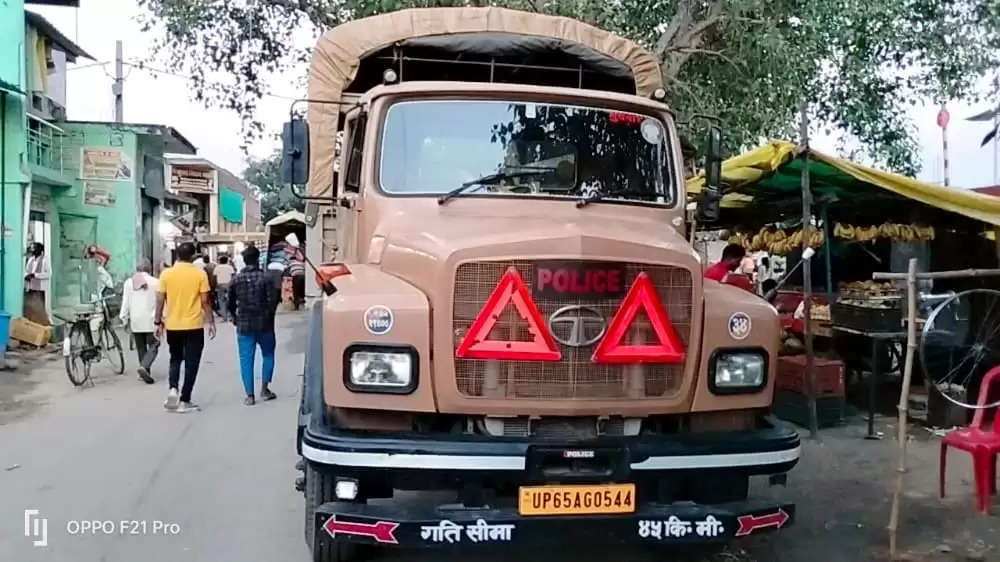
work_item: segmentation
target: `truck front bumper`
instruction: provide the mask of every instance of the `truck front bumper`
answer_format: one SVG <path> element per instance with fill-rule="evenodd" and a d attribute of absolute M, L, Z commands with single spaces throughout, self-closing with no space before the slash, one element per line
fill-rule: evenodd
<path fill-rule="evenodd" d="M 477 503 L 488 507 L 458 505 L 329 502 L 316 509 L 316 539 L 414 547 L 467 546 L 501 543 L 544 544 L 633 542 L 666 543 L 715 542 L 785 527 L 794 520 L 794 505 L 742 500 L 746 495 L 706 501 L 690 495 L 694 489 L 704 490 L 701 497 L 711 497 L 713 491 L 755 475 L 785 474 L 797 463 L 801 451 L 798 432 L 786 425 L 764 416 L 755 430 L 610 438 L 566 443 L 459 435 L 381 435 L 342 430 L 311 424 L 302 431 L 301 454 L 318 469 L 339 477 L 358 479 L 362 490 L 371 483 L 390 489 L 459 490 L 472 486 L 506 492 L 509 498 Z M 522 516 L 510 494 L 516 495 L 518 485 L 635 483 L 636 501 L 635 512 L 614 515 Z"/>
<path fill-rule="evenodd" d="M 301 455 L 314 463 L 337 466 L 343 469 L 371 469 L 397 471 L 439 471 L 454 472 L 456 476 L 473 472 L 520 473 L 526 483 L 552 481 L 545 473 L 547 460 L 568 450 L 592 450 L 607 456 L 611 474 L 582 475 L 582 480 L 627 480 L 634 472 L 690 471 L 712 469 L 735 471 L 748 475 L 785 473 L 797 463 L 800 453 L 799 434 L 788 425 L 769 417 L 761 417 L 757 428 L 753 430 L 607 438 L 585 441 L 567 442 L 457 435 L 425 435 L 412 433 L 384 436 L 311 424 L 305 426 L 301 439 Z"/>
<path fill-rule="evenodd" d="M 428 506 L 370 505 L 334 502 L 323 504 L 315 512 L 317 541 L 345 541 L 410 548 L 461 547 L 509 544 L 527 546 L 637 543 L 672 544 L 722 542 L 747 535 L 780 529 L 792 523 L 795 515 L 794 506 L 745 501 L 718 505 L 673 504 L 645 504 L 629 515 L 523 517 L 513 508 L 496 509 L 449 506 Z"/>

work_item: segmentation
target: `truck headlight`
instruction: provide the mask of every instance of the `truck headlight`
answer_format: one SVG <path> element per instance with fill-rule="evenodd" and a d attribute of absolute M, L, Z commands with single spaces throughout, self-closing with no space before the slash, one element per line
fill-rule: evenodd
<path fill-rule="evenodd" d="M 355 392 L 376 392 L 402 394 L 409 394 L 416 388 L 417 382 L 418 359 L 415 349 L 409 347 L 391 346 L 355 345 L 350 347 L 345 351 L 344 370 L 344 381 L 348 389 Z"/>
<path fill-rule="evenodd" d="M 766 385 L 768 368 L 766 351 L 760 349 L 722 349 L 714 352 L 710 361 L 710 389 L 716 394 L 746 393 L 759 391 Z"/>

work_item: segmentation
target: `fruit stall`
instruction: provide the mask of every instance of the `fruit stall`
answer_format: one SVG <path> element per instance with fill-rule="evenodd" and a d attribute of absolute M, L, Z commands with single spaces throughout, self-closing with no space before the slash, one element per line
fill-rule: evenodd
<path fill-rule="evenodd" d="M 819 426 L 836 423 L 843 417 L 848 397 L 868 410 L 870 422 L 881 398 L 895 394 L 882 387 L 899 384 L 905 334 L 903 318 L 904 292 L 902 284 L 871 281 L 876 271 L 905 272 L 910 258 L 916 258 L 920 271 L 997 267 L 999 251 L 993 233 L 1000 225 L 1000 197 L 924 183 L 914 179 L 867 167 L 784 141 L 774 141 L 722 162 L 723 195 L 719 222 L 699 226 L 695 240 L 712 240 L 717 250 L 728 243 L 740 243 L 758 263 L 771 265 L 757 271 L 778 281 L 780 289 L 772 301 L 781 316 L 784 335 L 776 382 L 775 410 L 782 416 L 804 425 L 813 420 L 802 419 L 810 401 L 815 398 Z M 921 295 L 931 296 L 978 287 L 984 280 L 927 281 L 920 287 Z M 692 200 L 700 193 L 705 179 L 698 175 L 687 180 L 688 194 Z M 809 396 L 807 381 L 814 378 L 814 395 Z M 809 205 L 803 205 L 803 193 L 809 193 Z"/>

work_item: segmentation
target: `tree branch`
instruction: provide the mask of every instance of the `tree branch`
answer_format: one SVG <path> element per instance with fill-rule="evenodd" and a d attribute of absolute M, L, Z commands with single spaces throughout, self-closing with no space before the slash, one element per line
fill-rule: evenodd
<path fill-rule="evenodd" d="M 690 7 L 688 3 L 683 1 L 678 3 L 677 11 L 665 30 L 658 39 L 654 48 L 654 53 L 658 58 L 662 58 L 669 46 L 674 40 L 681 28 L 690 25 L 691 21 Z"/>
<path fill-rule="evenodd" d="M 315 24 L 321 26 L 331 27 L 340 23 L 336 17 L 322 9 L 322 7 L 314 5 L 308 0 L 257 0 L 272 6 L 301 12 L 305 15 Z"/>
<path fill-rule="evenodd" d="M 727 56 L 723 52 L 716 50 L 699 48 L 685 47 L 677 47 L 675 48 L 671 48 L 671 51 L 678 52 L 690 55 L 693 54 L 702 54 L 720 58 L 731 65 L 738 70 L 742 70 L 739 64 L 734 60 Z"/>
<path fill-rule="evenodd" d="M 661 69 L 664 76 L 675 77 L 690 58 L 695 53 L 694 49 L 700 49 L 705 42 L 710 31 L 714 29 L 717 24 L 725 19 L 725 0 L 713 0 L 704 19 L 696 23 L 691 18 L 688 5 L 684 4 L 678 5 L 678 12 L 671 24 L 679 21 L 678 16 L 685 14 L 686 19 L 691 20 L 684 26 L 689 28 L 680 33 L 675 31 L 671 37 L 661 36 L 661 41 L 658 41 L 657 46 L 660 50 L 658 55 L 662 60 Z M 686 46 L 679 49 L 672 49 L 671 44 Z"/>

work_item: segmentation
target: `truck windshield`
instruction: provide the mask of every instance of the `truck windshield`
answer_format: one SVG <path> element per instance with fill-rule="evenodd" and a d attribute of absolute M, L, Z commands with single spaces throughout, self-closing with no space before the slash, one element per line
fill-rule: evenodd
<path fill-rule="evenodd" d="M 380 180 L 383 191 L 394 194 L 442 195 L 468 184 L 461 194 L 536 196 L 595 197 L 602 201 L 627 200 L 672 205 L 674 192 L 670 184 L 670 154 L 662 121 L 646 115 L 590 107 L 507 101 L 429 101 L 401 102 L 391 107 L 385 122 L 381 153 Z"/>

